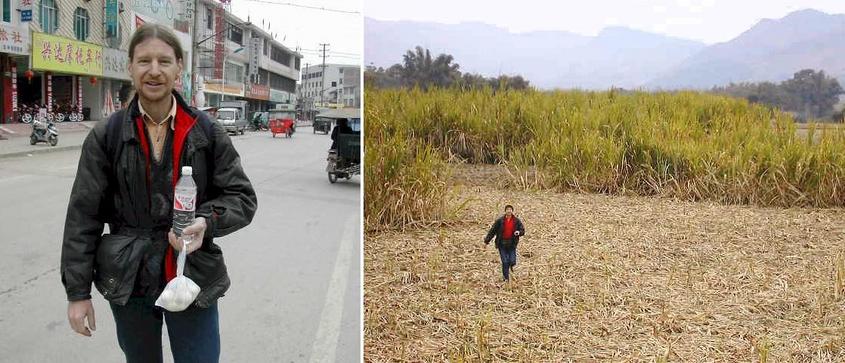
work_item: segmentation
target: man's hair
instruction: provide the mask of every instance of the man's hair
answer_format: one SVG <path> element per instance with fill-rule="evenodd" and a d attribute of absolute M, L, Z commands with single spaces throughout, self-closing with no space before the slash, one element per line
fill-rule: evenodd
<path fill-rule="evenodd" d="M 134 51 L 137 45 L 146 40 L 151 39 L 158 39 L 169 45 L 174 51 L 176 59 L 181 61 L 183 58 L 183 51 L 178 39 L 174 33 L 169 29 L 162 25 L 151 23 L 145 23 L 134 32 L 130 41 L 128 53 L 130 63 L 133 59 L 134 55 Z"/>
<path fill-rule="evenodd" d="M 511 205 L 507 205 L 505 206 L 505 210 L 506 212 L 509 208 L 512 212 L 514 209 L 515 208 Z"/>

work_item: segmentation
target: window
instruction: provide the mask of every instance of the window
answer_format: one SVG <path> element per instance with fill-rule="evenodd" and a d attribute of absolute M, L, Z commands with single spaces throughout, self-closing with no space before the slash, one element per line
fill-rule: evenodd
<path fill-rule="evenodd" d="M 244 67 L 240 65 L 227 62 L 225 70 L 225 81 L 228 83 L 243 83 L 244 77 L 244 70 L 243 72 Z"/>
<path fill-rule="evenodd" d="M 288 92 L 294 93 L 296 89 L 296 83 L 294 79 L 287 78 L 282 76 L 275 73 L 269 73 L 270 77 L 270 86 L 271 88 Z"/>
<path fill-rule="evenodd" d="M 213 12 L 212 8 L 206 7 L 206 25 L 207 29 L 212 30 L 213 28 Z"/>
<path fill-rule="evenodd" d="M 300 70 L 301 64 L 301 59 L 297 57 L 296 59 L 295 57 L 295 68 L 297 71 Z"/>
<path fill-rule="evenodd" d="M 341 84 L 343 84 L 343 80 L 341 77 L 339 80 L 339 84 L 343 85 Z"/>
<path fill-rule="evenodd" d="M 230 40 L 240 45 L 243 45 L 243 31 L 242 29 L 237 27 L 230 23 L 226 23 L 230 26 L 229 35 L 229 40 Z"/>
<path fill-rule="evenodd" d="M 337 87 L 337 83 L 338 82 L 335 81 L 331 82 L 331 87 Z"/>
<path fill-rule="evenodd" d="M 89 35 L 89 18 L 87 10 L 82 8 L 77 8 L 74 15 L 74 29 L 75 35 L 77 40 L 85 41 Z"/>
<path fill-rule="evenodd" d="M 48 33 L 55 33 L 58 28 L 58 10 L 55 0 L 42 0 L 39 7 L 40 15 L 40 25 L 43 32 Z"/>
<path fill-rule="evenodd" d="M 269 43 L 267 39 L 263 37 L 262 41 L 263 47 L 262 45 L 263 51 L 263 55 L 266 56 L 268 55 L 268 45 Z"/>
<path fill-rule="evenodd" d="M 291 54 L 281 48 L 277 47 L 272 47 L 270 56 L 272 60 L 283 65 L 290 66 L 291 60 Z"/>
<path fill-rule="evenodd" d="M 11 20 L 11 9 L 10 0 L 3 0 L 3 21 L 6 22 L 10 22 Z"/>
<path fill-rule="evenodd" d="M 342 74 L 343 74 L 344 69 L 343 68 L 339 68 L 339 73 Z"/>

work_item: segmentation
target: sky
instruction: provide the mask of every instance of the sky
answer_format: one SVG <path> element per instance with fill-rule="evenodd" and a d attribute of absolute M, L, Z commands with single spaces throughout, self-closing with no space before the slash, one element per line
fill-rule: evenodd
<path fill-rule="evenodd" d="M 328 43 L 326 63 L 361 64 L 363 49 L 363 31 L 362 0 L 231 0 L 231 11 L 245 21 L 249 15 L 249 20 L 261 28 L 263 19 L 265 31 L 279 34 L 275 39 L 294 51 L 299 47 L 304 57 L 301 64 L 303 70 L 306 63 L 317 64 L 322 62 L 320 43 Z M 302 6 L 339 10 L 340 12 L 307 8 Z"/>
<path fill-rule="evenodd" d="M 845 14 L 845 0 L 623 0 L 526 0 L 514 1 L 492 0 L 467 0 L 463 1 L 445 0 L 407 1 L 385 0 L 364 0 L 364 16 L 380 20 L 412 20 L 454 24 L 462 22 L 481 22 L 506 28 L 515 33 L 534 31 L 568 31 L 584 35 L 594 36 L 602 29 L 609 26 L 620 26 L 687 39 L 700 41 L 710 44 L 728 41 L 750 28 L 763 18 L 778 19 L 793 11 L 811 8 L 831 14 Z"/>

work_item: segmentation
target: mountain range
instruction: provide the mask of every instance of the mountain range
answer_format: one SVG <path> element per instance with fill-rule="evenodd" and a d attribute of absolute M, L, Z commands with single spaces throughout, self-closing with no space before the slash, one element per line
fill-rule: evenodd
<path fill-rule="evenodd" d="M 563 31 L 545 31 L 513 33 L 502 27 L 480 23 L 441 24 L 428 22 L 365 20 L 365 64 L 385 67 L 401 62 L 404 53 L 418 45 L 431 50 L 433 54 L 446 53 L 452 55 L 463 71 L 492 76 L 500 74 L 521 75 L 542 89 L 561 88 L 604 89 L 612 87 L 656 89 L 704 89 L 733 82 L 779 81 L 790 78 L 794 73 L 804 68 L 821 69 L 845 83 L 845 15 L 825 13 L 810 9 L 791 13 L 780 19 L 764 19 L 728 42 L 709 44 L 621 27 L 607 27 L 594 37 Z"/>

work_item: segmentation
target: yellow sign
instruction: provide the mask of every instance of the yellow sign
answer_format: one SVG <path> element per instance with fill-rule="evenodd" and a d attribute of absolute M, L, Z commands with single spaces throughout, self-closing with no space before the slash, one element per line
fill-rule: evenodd
<path fill-rule="evenodd" d="M 38 32 L 32 32 L 32 59 L 33 69 L 38 70 L 59 72 L 71 74 L 101 76 L 103 75 L 103 50 L 102 46 Z"/>
<path fill-rule="evenodd" d="M 244 97 L 244 86 L 241 84 L 226 84 L 225 87 L 221 84 L 217 83 L 205 83 L 204 87 L 204 91 L 210 93 L 224 94 L 228 95 L 239 96 Z"/>

